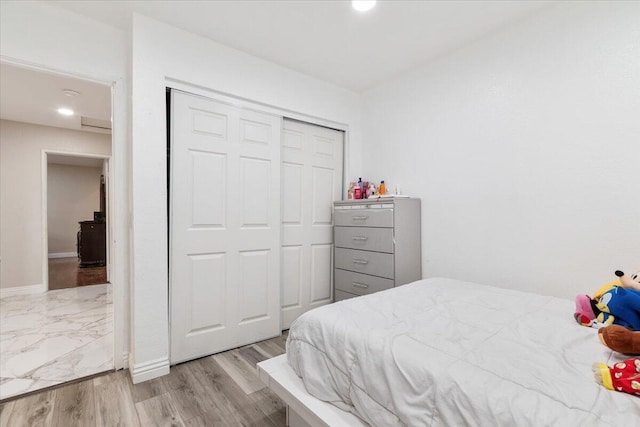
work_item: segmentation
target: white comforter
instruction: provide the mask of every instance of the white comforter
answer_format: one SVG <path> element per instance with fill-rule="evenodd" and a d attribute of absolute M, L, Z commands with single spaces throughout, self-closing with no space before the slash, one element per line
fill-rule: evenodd
<path fill-rule="evenodd" d="M 373 426 L 446 426 L 473 425 L 509 426 L 640 426 L 640 398 L 607 390 L 595 382 L 591 369 L 593 362 L 611 363 L 625 358 L 599 343 L 596 330 L 580 326 L 572 319 L 573 301 L 446 279 L 428 279 L 386 291 L 325 306 L 308 312 L 295 321 L 290 330 L 287 345 L 288 361 L 312 395 L 353 413 Z"/>

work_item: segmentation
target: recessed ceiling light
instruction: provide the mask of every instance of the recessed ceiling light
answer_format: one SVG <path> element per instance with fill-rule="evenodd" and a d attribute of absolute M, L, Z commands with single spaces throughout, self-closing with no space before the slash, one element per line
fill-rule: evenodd
<path fill-rule="evenodd" d="M 74 97 L 80 95 L 80 92 L 70 89 L 63 89 L 62 91 L 64 95 L 71 97 Z"/>
<path fill-rule="evenodd" d="M 356 10 L 360 12 L 363 12 L 368 11 L 375 7 L 376 3 L 376 0 L 353 0 L 352 3 L 352 7 Z"/>
<path fill-rule="evenodd" d="M 56 111 L 60 114 L 66 116 L 72 116 L 74 115 L 74 111 L 68 108 L 60 108 Z"/>

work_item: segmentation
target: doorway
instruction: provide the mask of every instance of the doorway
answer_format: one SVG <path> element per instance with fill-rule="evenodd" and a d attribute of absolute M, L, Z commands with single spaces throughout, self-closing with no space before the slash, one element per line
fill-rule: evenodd
<path fill-rule="evenodd" d="M 64 289 L 82 286 L 88 286 L 108 283 L 108 259 L 107 230 L 108 230 L 106 189 L 108 172 L 108 158 L 62 154 L 46 152 L 46 193 L 47 201 L 46 205 L 47 229 L 46 236 L 47 240 L 48 290 Z"/>
<path fill-rule="evenodd" d="M 63 75 L 0 62 L 0 100 L 2 104 L 0 134 L 1 187 L 0 216 L 1 228 L 0 251 L 2 258 L 0 293 L 0 332 L 4 338 L 0 354 L 0 401 L 13 398 L 19 395 L 114 369 L 113 286 L 106 280 L 96 280 L 103 283 L 57 289 L 49 286 L 49 246 L 54 250 L 52 259 L 77 258 L 76 229 L 82 220 L 101 221 L 111 205 L 108 170 L 112 147 L 111 128 L 111 86 Z M 68 208 L 60 215 L 69 217 L 66 226 L 49 227 L 48 204 L 48 178 L 51 171 L 56 175 L 59 189 L 79 188 L 85 184 L 93 189 L 85 197 L 91 199 L 78 218 L 71 210 L 83 200 L 63 199 L 56 208 Z M 104 259 L 105 275 L 109 274 L 109 224 L 104 219 L 105 235 Z M 66 176 L 63 172 L 74 168 L 91 170 L 92 174 Z M 49 239 L 49 229 L 60 233 Z M 103 191 L 100 175 L 105 175 Z M 71 190 L 65 197 L 75 196 Z"/>

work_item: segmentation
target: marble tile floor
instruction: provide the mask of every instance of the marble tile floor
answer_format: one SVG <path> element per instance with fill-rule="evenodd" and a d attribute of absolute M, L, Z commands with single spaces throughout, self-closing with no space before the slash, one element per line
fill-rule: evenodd
<path fill-rule="evenodd" d="M 201 358 L 173 366 L 167 375 L 138 384 L 132 384 L 128 370 L 122 370 L 41 391 L 0 404 L 0 427 L 91 427 L 124 426 L 128 427 L 173 426 L 203 427 L 209 426 L 250 427 L 286 427 L 286 411 L 284 403 L 259 380 L 255 364 L 284 353 L 287 336 L 286 332 L 281 336 L 214 355 Z"/>
<path fill-rule="evenodd" d="M 113 369 L 113 304 L 111 283 L 49 291 L 41 294 L 12 296 L 0 299 L 0 400 Z"/>

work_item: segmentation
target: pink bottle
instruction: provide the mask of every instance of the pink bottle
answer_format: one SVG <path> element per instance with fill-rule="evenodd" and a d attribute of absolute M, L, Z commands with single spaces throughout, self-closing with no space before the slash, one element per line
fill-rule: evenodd
<path fill-rule="evenodd" d="M 362 188 L 361 188 L 358 186 L 356 186 L 354 190 L 354 199 L 362 199 Z"/>

